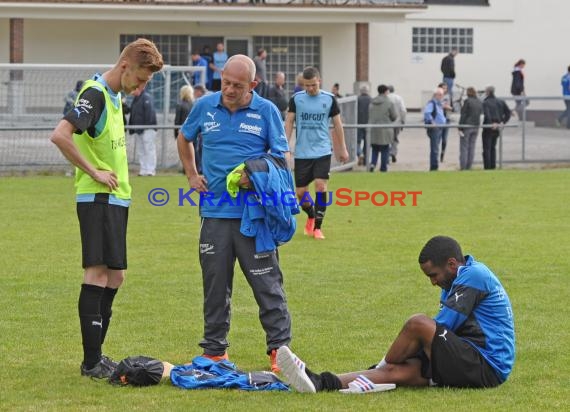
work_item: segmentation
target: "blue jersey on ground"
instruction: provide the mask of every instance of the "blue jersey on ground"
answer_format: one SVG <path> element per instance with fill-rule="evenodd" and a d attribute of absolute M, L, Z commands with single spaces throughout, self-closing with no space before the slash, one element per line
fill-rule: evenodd
<path fill-rule="evenodd" d="M 241 218 L 245 202 L 239 201 L 240 197 L 232 199 L 227 192 L 226 177 L 234 168 L 247 160 L 259 157 L 270 150 L 273 155 L 282 157 L 289 149 L 280 113 L 274 104 L 252 92 L 253 96 L 249 105 L 232 113 L 222 105 L 221 91 L 202 97 L 196 101 L 188 117 L 180 130 L 186 140 L 193 141 L 200 132 L 202 136 L 202 169 L 207 182 L 208 192 L 202 202 L 200 212 L 201 217 L 224 218 Z"/>
<path fill-rule="evenodd" d="M 515 357 L 515 339 L 513 313 L 509 298 L 501 283 L 491 270 L 483 264 L 478 262 L 471 256 L 466 256 L 466 263 L 458 269 L 457 277 L 453 282 L 449 291 L 442 290 L 440 311 L 434 320 L 452 330 L 456 335 L 476 348 L 494 369 L 501 380 L 505 381 L 511 372 Z"/>
<path fill-rule="evenodd" d="M 295 113 L 296 133 L 295 159 L 314 159 L 332 154 L 332 148 L 329 130 L 329 119 L 341 113 L 340 112 L 336 99 L 332 93 L 321 90 L 316 96 L 312 96 L 303 91 L 294 94 L 290 100 L 289 105 L 289 111 Z"/>

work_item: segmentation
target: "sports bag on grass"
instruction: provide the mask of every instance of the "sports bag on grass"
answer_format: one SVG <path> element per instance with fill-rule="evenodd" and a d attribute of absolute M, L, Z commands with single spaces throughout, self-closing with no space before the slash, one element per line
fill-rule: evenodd
<path fill-rule="evenodd" d="M 155 385 L 159 383 L 162 377 L 164 369 L 163 363 L 159 360 L 144 356 L 132 356 L 124 359 L 120 361 L 116 369 L 109 379 L 109 383 L 123 386 L 127 385 L 140 386 L 146 386 Z"/>

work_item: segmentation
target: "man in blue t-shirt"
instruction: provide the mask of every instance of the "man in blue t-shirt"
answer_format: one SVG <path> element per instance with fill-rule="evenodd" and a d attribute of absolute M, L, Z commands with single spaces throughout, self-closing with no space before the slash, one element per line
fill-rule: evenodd
<path fill-rule="evenodd" d="M 329 131 L 329 118 L 333 121 L 332 147 L 339 162 L 344 162 L 348 160 L 348 153 L 346 147 L 342 122 L 337 101 L 332 93 L 320 90 L 320 73 L 315 67 L 308 67 L 303 70 L 302 76 L 305 90 L 295 93 L 290 99 L 288 112 L 285 121 L 286 138 L 290 141 L 294 127 L 296 128 L 295 158 L 295 177 L 296 193 L 302 208 L 308 217 L 304 230 L 304 234 L 320 240 L 325 238 L 321 229 L 326 210 L 327 200 L 326 191 L 330 172 L 331 158 L 331 139 Z M 315 180 L 315 199 L 311 199 L 309 192 L 309 184 Z"/>
<path fill-rule="evenodd" d="M 209 65 L 209 66 L 213 72 L 212 77 L 212 91 L 221 91 L 221 74 L 228 59 L 228 55 L 225 51 L 224 43 L 220 42 L 216 46 L 216 50 L 213 54 L 213 61 Z"/>
<path fill-rule="evenodd" d="M 191 188 L 200 193 L 200 214 L 202 218 L 199 253 L 204 285 L 204 338 L 199 344 L 204 350 L 203 356 L 216 360 L 227 359 L 226 350 L 229 344 L 226 338 L 230 328 L 230 305 L 235 261 L 238 260 L 260 308 L 259 317 L 266 334 L 267 352 L 272 360 L 272 370 L 276 371 L 275 355 L 278 348 L 288 344 L 291 339 L 291 322 L 284 291 L 282 287 L 283 279 L 276 251 L 260 254 L 256 253 L 255 238 L 247 237 L 240 233 L 241 221 L 246 201 L 242 198 L 231 198 L 227 192 L 226 177 L 238 166 L 247 160 L 257 158 L 270 151 L 273 156 L 289 158 L 289 147 L 285 135 L 280 113 L 273 103 L 255 94 L 255 65 L 249 57 L 242 55 L 233 55 L 226 63 L 222 72 L 222 90 L 203 97 L 197 100 L 181 129 L 177 139 L 178 151 Z M 202 175 L 197 173 L 193 142 L 201 134 L 202 148 Z M 245 188 L 250 186 L 248 176 L 243 173 L 239 185 Z"/>
<path fill-rule="evenodd" d="M 202 82 L 202 73 L 199 71 L 195 71 L 192 75 L 192 85 L 205 85 L 208 79 L 208 72 L 207 74 L 209 64 L 207 60 L 199 54 L 197 50 L 192 52 L 191 57 L 192 61 L 192 65 L 196 67 L 204 67 L 205 71 L 204 74 L 204 78 Z"/>
<path fill-rule="evenodd" d="M 434 319 L 422 314 L 416 314 L 408 319 L 386 355 L 379 363 L 368 370 L 337 375 L 327 372 L 316 374 L 305 368 L 305 364 L 287 348 L 278 350 L 278 365 L 291 385 L 300 392 L 312 392 L 328 390 L 368 391 L 381 390 L 383 384 L 391 383 L 400 386 L 439 386 L 480 388 L 485 387 L 495 387 L 505 382 L 511 372 L 515 357 L 515 337 L 512 307 L 508 295 L 499 280 L 490 269 L 470 256 L 464 256 L 456 240 L 444 236 L 436 236 L 428 241 L 418 257 L 420 267 L 432 284 L 441 288 L 440 310 Z"/>
<path fill-rule="evenodd" d="M 570 66 L 568 66 L 567 72 L 563 75 L 561 79 L 562 93 L 563 97 L 569 100 L 564 100 L 565 105 L 566 107 L 565 111 L 562 112 L 557 119 L 557 126 L 560 126 L 566 117 L 566 128 L 570 129 Z"/>
<path fill-rule="evenodd" d="M 443 106 L 444 90 L 439 87 L 435 89 L 432 99 L 429 100 L 423 110 L 424 121 L 425 125 L 442 126 L 446 125 L 447 121 Z M 429 127 L 427 130 L 427 134 L 430 141 L 430 171 L 437 171 L 439 167 L 439 158 L 440 142 L 442 141 L 443 127 Z"/>

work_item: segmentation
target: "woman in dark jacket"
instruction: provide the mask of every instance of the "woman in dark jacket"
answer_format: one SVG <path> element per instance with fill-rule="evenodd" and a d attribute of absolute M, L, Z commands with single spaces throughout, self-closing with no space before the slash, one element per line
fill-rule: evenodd
<path fill-rule="evenodd" d="M 178 135 L 179 129 L 177 126 L 181 126 L 185 121 L 193 106 L 194 98 L 194 93 L 193 89 L 191 85 L 186 85 L 181 87 L 179 95 L 180 100 L 176 106 L 175 117 L 174 122 L 175 126 L 174 133 L 174 138 L 176 139 Z"/>
<path fill-rule="evenodd" d="M 519 96 L 525 96 L 524 77 L 523 70 L 526 64 L 525 59 L 519 59 L 515 64 L 512 73 L 511 94 L 516 97 Z M 520 122 L 523 120 L 523 108 L 525 104 L 528 105 L 528 102 L 521 100 L 516 100 L 515 110 L 518 116 Z"/>
<path fill-rule="evenodd" d="M 185 121 L 193 106 L 194 100 L 194 90 L 192 86 L 188 84 L 189 85 L 182 86 L 179 93 L 179 101 L 176 106 L 174 123 L 175 125 L 174 134 L 174 138 L 177 139 L 179 128 Z M 194 145 L 196 163 L 199 173 L 201 170 L 201 148 L 200 143 L 197 138 L 193 143 Z M 182 173 L 184 173 L 184 169 L 182 169 Z"/>

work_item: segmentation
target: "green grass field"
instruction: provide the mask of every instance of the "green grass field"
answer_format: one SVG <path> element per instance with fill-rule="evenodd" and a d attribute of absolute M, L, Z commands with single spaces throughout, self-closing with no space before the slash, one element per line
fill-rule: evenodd
<path fill-rule="evenodd" d="M 330 189 L 347 188 L 362 191 L 422 191 L 417 206 L 375 207 L 369 203 L 348 207 L 330 206 L 323 229 L 328 239 L 320 243 L 301 234 L 305 219 L 301 216 L 296 236 L 279 250 L 293 322 L 294 339 L 291 346 L 313 370 L 350 371 L 365 368 L 380 359 L 408 316 L 420 312 L 434 315 L 438 309 L 439 288 L 432 287 L 417 265 L 417 256 L 424 243 L 433 235 L 444 234 L 457 238 L 465 251 L 491 267 L 502 281 L 513 303 L 517 336 L 517 359 L 512 375 L 505 385 L 492 390 L 406 389 L 360 396 L 326 393 L 312 395 L 293 393 L 250 393 L 235 391 L 184 391 L 167 384 L 145 388 L 119 388 L 79 376 L 82 353 L 76 304 L 82 277 L 79 236 L 72 179 L 58 176 L 0 177 L 0 249 L 2 268 L 0 295 L 0 410 L 83 411 L 122 410 L 200 411 L 387 410 L 440 410 L 472 411 L 568 410 L 570 375 L 569 297 L 570 253 L 570 170 L 448 173 L 347 173 L 333 175 Z M 126 281 L 115 300 L 114 315 L 104 352 L 115 359 L 141 354 L 180 364 L 201 353 L 197 344 L 202 332 L 202 294 L 198 255 L 198 209 L 176 206 L 177 189 L 188 187 L 182 175 L 132 179 L 135 200 L 130 210 L 128 239 L 129 267 Z M 253 295 L 238 268 L 234 284 L 230 357 L 242 370 L 263 370 L 269 367 Z M 152 207 L 146 199 L 150 189 L 157 187 L 167 188 L 173 198 L 165 207 Z"/>

